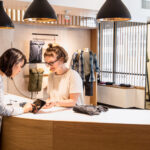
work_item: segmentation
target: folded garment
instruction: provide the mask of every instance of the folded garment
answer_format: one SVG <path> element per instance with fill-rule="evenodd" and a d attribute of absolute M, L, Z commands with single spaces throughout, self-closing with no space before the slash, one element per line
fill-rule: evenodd
<path fill-rule="evenodd" d="M 118 86 L 125 87 L 131 87 L 131 85 L 129 84 L 121 84 Z"/>
<path fill-rule="evenodd" d="M 115 83 L 113 82 L 107 82 L 104 84 L 109 85 L 113 85 Z"/>
<path fill-rule="evenodd" d="M 86 105 L 76 105 L 78 106 L 74 106 L 73 109 L 74 111 L 78 113 L 82 113 L 90 115 L 98 115 L 101 113 L 99 112 L 104 112 L 108 111 L 108 107 L 99 105 L 98 106 Z"/>

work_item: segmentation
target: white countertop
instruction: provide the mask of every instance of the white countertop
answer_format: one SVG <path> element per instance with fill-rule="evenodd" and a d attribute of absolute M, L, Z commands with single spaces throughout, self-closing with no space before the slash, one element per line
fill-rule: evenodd
<path fill-rule="evenodd" d="M 37 114 L 29 113 L 24 114 L 16 116 L 14 117 L 21 118 L 29 119 L 44 120 L 62 121 L 85 122 L 105 123 L 109 123 L 126 124 L 136 124 L 141 125 L 139 124 L 146 125 L 150 125 L 150 110 L 129 109 L 110 109 L 106 112 L 101 112 L 100 115 L 89 116 L 89 115 L 84 114 L 76 113 L 70 108 L 56 107 L 54 107 L 50 109 L 44 109 L 40 110 Z M 7 94 L 7 95 L 5 96 L 10 97 L 19 101 L 23 101 L 28 100 L 26 101 L 30 101 L 32 100 L 28 99 L 17 96 Z"/>
<path fill-rule="evenodd" d="M 60 108 L 56 107 L 58 108 L 47 109 L 45 110 L 41 110 L 39 113 L 35 114 L 30 113 L 17 116 L 19 118 L 33 119 L 44 120 L 50 120 L 61 121 L 86 122 L 105 123 L 111 123 L 128 124 L 141 124 L 150 125 L 150 111 L 148 110 L 142 110 L 124 109 L 110 109 L 106 112 L 101 112 L 100 115 L 98 115 L 90 116 L 85 114 L 75 113 L 72 109 L 68 109 Z"/>

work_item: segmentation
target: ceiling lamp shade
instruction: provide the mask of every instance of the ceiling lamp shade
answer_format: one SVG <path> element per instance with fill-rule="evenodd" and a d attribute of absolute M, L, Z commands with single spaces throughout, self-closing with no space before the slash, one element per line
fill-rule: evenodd
<path fill-rule="evenodd" d="M 98 22 L 103 21 L 126 21 L 131 19 L 131 17 L 130 13 L 127 8 L 123 3 L 121 0 L 106 0 L 106 1 L 99 11 L 96 18 Z"/>
<path fill-rule="evenodd" d="M 57 19 L 56 15 L 54 10 L 48 2 L 47 0 L 33 0 L 33 1 L 29 7 L 27 9 L 24 16 L 24 20 L 27 21 L 43 22 L 47 22 L 56 21 Z"/>
<path fill-rule="evenodd" d="M 0 29 L 13 29 L 14 27 L 14 25 L 9 17 L 5 11 L 3 5 L 3 1 L 0 1 Z"/>

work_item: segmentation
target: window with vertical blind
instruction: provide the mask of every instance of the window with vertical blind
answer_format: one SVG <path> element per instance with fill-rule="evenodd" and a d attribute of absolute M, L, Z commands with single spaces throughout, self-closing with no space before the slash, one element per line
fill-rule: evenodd
<path fill-rule="evenodd" d="M 142 8 L 145 9 L 150 9 L 150 1 L 148 0 L 142 0 Z"/>
<path fill-rule="evenodd" d="M 100 48 L 99 54 L 100 76 L 100 80 L 104 82 L 113 82 L 118 85 L 121 84 L 128 84 L 139 87 L 145 87 L 146 73 L 146 60 L 147 38 L 147 24 L 143 23 L 127 22 L 101 22 L 99 28 L 100 28 L 99 32 L 100 42 L 99 40 Z"/>

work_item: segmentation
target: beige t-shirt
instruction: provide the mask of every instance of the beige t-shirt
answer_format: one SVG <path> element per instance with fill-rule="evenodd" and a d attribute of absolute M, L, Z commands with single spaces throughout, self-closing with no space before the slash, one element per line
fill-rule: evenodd
<path fill-rule="evenodd" d="M 69 99 L 69 94 L 74 93 L 81 93 L 81 94 L 77 101 L 77 104 L 80 105 L 84 103 L 83 98 L 83 89 L 82 80 L 80 76 L 75 70 L 69 69 L 65 74 L 61 75 L 57 75 L 54 73 L 52 73 L 49 75 L 48 84 L 47 92 L 52 100 L 65 100 Z"/>

